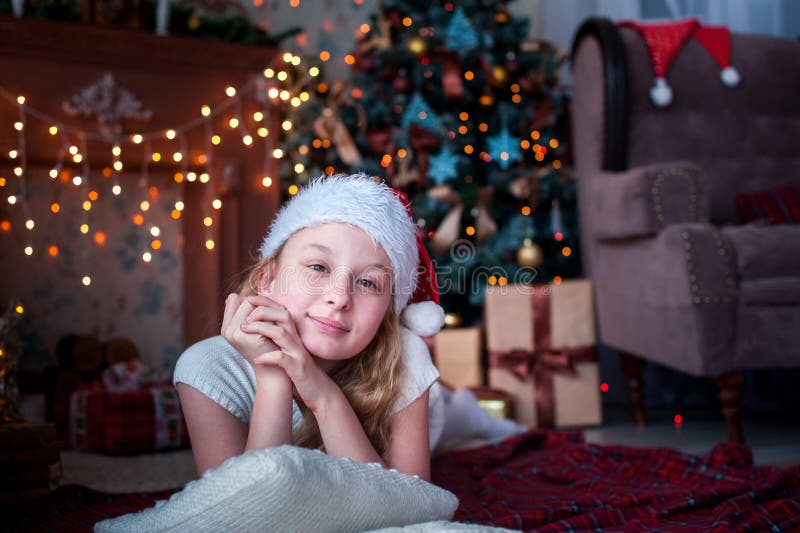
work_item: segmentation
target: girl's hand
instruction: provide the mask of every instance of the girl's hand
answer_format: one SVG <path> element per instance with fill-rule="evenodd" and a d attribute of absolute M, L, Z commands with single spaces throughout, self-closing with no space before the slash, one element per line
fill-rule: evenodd
<path fill-rule="evenodd" d="M 289 311 L 281 304 L 265 296 L 248 296 L 245 301 L 254 308 L 242 325 L 242 329 L 249 333 L 256 333 L 271 340 L 277 345 L 276 349 L 258 355 L 253 361 L 254 365 L 277 366 L 284 370 L 293 383 L 296 391 L 312 412 L 316 412 L 322 403 L 325 393 L 335 384 L 323 370 L 319 367 L 303 344 Z"/>
<path fill-rule="evenodd" d="M 249 331 L 243 327 L 249 315 L 256 309 L 245 297 L 235 293 L 228 295 L 225 302 L 225 308 L 221 330 L 221 335 L 255 368 L 259 367 L 254 362 L 255 358 L 264 353 L 276 350 L 277 346 L 269 337 L 265 336 L 254 330 Z"/>

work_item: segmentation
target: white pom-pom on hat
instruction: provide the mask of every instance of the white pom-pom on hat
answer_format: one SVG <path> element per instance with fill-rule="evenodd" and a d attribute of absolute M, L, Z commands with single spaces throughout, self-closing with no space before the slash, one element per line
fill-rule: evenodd
<path fill-rule="evenodd" d="M 654 104 L 660 107 L 667 107 L 672 101 L 672 89 L 667 83 L 665 78 L 660 77 L 655 79 L 655 84 L 650 90 L 650 97 Z"/>
<path fill-rule="evenodd" d="M 416 334 L 422 337 L 428 337 L 437 333 L 444 326 L 444 309 L 433 301 L 429 300 L 422 302 L 409 304 L 402 313 L 401 319 L 401 323 Z"/>
<path fill-rule="evenodd" d="M 721 70 L 720 75 L 722 81 L 726 86 L 731 87 L 735 87 L 740 83 L 741 79 L 740 75 L 737 69 L 731 66 L 728 66 Z"/>

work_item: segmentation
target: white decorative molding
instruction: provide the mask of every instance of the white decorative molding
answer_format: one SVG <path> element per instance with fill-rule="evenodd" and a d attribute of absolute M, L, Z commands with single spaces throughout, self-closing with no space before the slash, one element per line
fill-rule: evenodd
<path fill-rule="evenodd" d="M 64 112 L 70 116 L 83 116 L 87 117 L 96 116 L 100 133 L 110 140 L 118 138 L 123 132 L 122 121 L 126 119 L 138 119 L 149 120 L 152 116 L 152 111 L 144 106 L 131 91 L 118 85 L 112 73 L 106 73 L 99 81 L 82 89 L 62 104 Z"/>

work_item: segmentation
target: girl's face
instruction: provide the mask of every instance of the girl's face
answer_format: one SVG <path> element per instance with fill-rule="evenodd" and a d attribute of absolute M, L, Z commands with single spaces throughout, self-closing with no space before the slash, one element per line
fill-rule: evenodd
<path fill-rule="evenodd" d="M 286 241 L 279 256 L 272 276 L 265 276 L 265 285 L 260 291 L 285 306 L 289 310 L 304 345 L 324 370 L 331 372 L 340 362 L 359 354 L 372 341 L 393 298 L 393 273 L 390 260 L 382 247 L 373 243 L 368 235 L 360 229 L 344 223 L 327 223 L 298 231 Z"/>

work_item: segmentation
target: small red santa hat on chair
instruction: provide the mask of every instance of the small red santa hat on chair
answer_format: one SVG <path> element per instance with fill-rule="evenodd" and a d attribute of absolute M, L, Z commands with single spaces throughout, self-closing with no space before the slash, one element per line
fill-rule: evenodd
<path fill-rule="evenodd" d="M 721 77 L 724 84 L 730 87 L 737 86 L 740 80 L 739 73 L 730 64 L 730 34 L 728 28 L 723 26 L 702 26 L 697 18 L 693 18 L 665 23 L 644 23 L 636 21 L 620 21 L 619 26 L 633 28 L 642 36 L 648 49 L 656 81 L 650 91 L 651 100 L 659 107 L 667 107 L 672 101 L 672 90 L 666 79 L 666 75 L 675 58 L 688 39 L 692 37 L 705 48 L 722 68 Z"/>
<path fill-rule="evenodd" d="M 726 86 L 731 87 L 737 86 L 740 81 L 740 76 L 737 70 L 732 66 L 730 61 L 731 51 L 731 43 L 730 32 L 728 28 L 724 26 L 709 26 L 699 25 L 693 33 L 692 37 L 707 50 L 720 66 L 722 69 L 720 73 L 721 80 Z"/>

